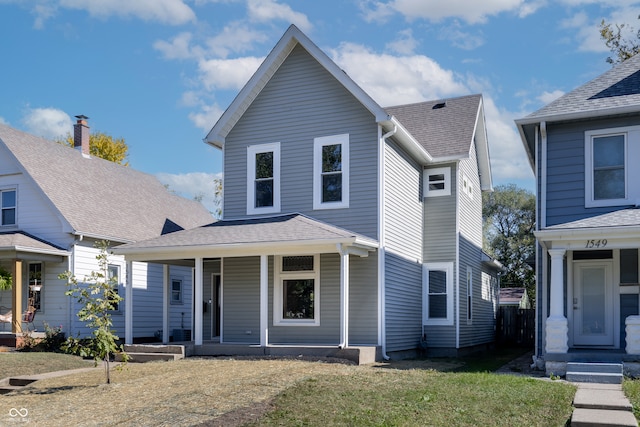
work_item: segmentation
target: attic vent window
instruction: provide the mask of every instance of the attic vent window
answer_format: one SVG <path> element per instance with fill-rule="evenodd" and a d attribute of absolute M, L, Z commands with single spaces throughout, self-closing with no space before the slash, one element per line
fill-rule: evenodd
<path fill-rule="evenodd" d="M 433 105 L 432 109 L 434 110 L 438 109 L 442 109 L 442 108 L 446 107 L 446 102 L 440 102 L 442 103 L 438 103 L 434 105 Z"/>

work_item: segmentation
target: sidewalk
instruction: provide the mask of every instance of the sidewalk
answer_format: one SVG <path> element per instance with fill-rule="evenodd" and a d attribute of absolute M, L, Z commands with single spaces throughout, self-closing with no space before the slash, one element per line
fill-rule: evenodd
<path fill-rule="evenodd" d="M 602 426 L 609 426 L 638 427 L 637 421 L 632 411 L 632 405 L 624 394 L 620 384 L 611 384 L 585 383 L 581 382 L 579 383 L 571 383 L 578 387 L 573 403 L 574 409 L 571 420 L 571 427 Z"/>

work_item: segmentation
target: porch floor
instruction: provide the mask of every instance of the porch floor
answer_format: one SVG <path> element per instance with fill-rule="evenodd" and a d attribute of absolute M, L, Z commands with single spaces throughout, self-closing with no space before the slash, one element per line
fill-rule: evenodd
<path fill-rule="evenodd" d="M 572 348 L 566 353 L 547 353 L 544 357 L 545 361 L 562 362 L 608 362 L 613 363 L 630 362 L 640 363 L 640 355 L 634 354 L 627 354 L 624 349 L 598 349 Z"/>

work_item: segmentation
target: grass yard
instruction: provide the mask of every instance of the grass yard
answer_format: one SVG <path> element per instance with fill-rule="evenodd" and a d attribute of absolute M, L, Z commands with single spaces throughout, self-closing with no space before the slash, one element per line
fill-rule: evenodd
<path fill-rule="evenodd" d="M 29 411 L 25 421 L 38 426 L 86 425 L 99 426 L 123 425 L 176 426 L 304 425 L 309 426 L 463 426 L 492 425 L 562 426 L 570 416 L 575 387 L 561 382 L 487 373 L 512 355 L 501 353 L 484 358 L 419 360 L 394 362 L 363 366 L 294 359 L 191 358 L 179 361 L 127 365 L 123 370 L 112 373 L 113 384 L 105 385 L 102 369 L 39 381 L 22 390 L 0 397 L 0 426 L 15 420 L 8 415 L 11 408 L 24 408 Z M 46 353 L 0 353 L 0 371 L 33 365 L 46 366 L 60 356 L 71 369 L 78 360 L 69 356 Z M 40 358 L 17 362 L 9 357 Z"/>
<path fill-rule="evenodd" d="M 630 401 L 633 407 L 634 414 L 636 419 L 640 419 L 640 379 L 635 379 L 633 380 L 624 378 L 623 386 L 623 390 L 625 394 Z"/>
<path fill-rule="evenodd" d="M 95 365 L 92 360 L 88 361 L 76 356 L 57 353 L 17 352 L 0 352 L 0 380 L 12 376 L 18 376 L 33 375 L 56 371 L 73 369 L 91 367 Z"/>

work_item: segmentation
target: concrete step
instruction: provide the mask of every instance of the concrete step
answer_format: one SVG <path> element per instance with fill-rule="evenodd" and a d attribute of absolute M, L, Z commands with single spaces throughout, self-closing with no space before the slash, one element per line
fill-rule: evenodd
<path fill-rule="evenodd" d="M 26 386 L 38 380 L 35 379 L 30 377 L 11 377 L 9 380 L 9 385 L 14 386 Z"/>
<path fill-rule="evenodd" d="M 615 410 L 596 409 L 576 408 L 573 412 L 571 419 L 571 427 L 595 427 L 597 426 L 638 427 L 638 424 L 632 412 Z"/>
<path fill-rule="evenodd" d="M 579 387 L 575 395 L 572 405 L 576 408 L 613 410 L 628 411 L 632 411 L 633 409 L 631 404 L 622 391 L 620 385 L 595 384 L 590 387 L 584 386 Z"/>
<path fill-rule="evenodd" d="M 185 347 L 181 345 L 168 345 L 132 344 L 130 345 L 125 345 L 124 348 L 125 352 L 130 353 L 153 353 L 176 354 L 181 355 L 183 358 L 185 354 Z"/>
<path fill-rule="evenodd" d="M 617 384 L 621 384 L 623 379 L 623 365 L 618 363 L 595 363 L 591 362 L 587 363 L 570 362 L 567 363 L 566 380 L 572 382 L 587 382 L 594 383 Z"/>
<path fill-rule="evenodd" d="M 129 357 L 128 362 L 131 363 L 142 363 L 154 361 L 173 361 L 178 360 L 183 358 L 180 354 L 164 353 L 132 353 L 126 352 Z M 115 354 L 115 362 L 122 362 L 123 359 L 121 354 Z"/>
<path fill-rule="evenodd" d="M 591 383 L 614 384 L 621 384 L 623 380 L 623 374 L 601 373 L 594 372 L 588 373 L 584 373 L 566 372 L 566 380 L 570 382 L 587 382 Z"/>
<path fill-rule="evenodd" d="M 6 385 L 2 385 L 4 386 L 0 386 L 0 395 L 7 394 L 13 391 L 22 389 L 24 387 L 20 386 L 16 386 Z"/>
<path fill-rule="evenodd" d="M 617 373 L 622 374 L 623 370 L 623 365 L 620 363 L 609 363 L 587 362 L 568 362 L 567 365 L 567 372 L 578 372 L 582 373 L 586 372 L 609 373 Z"/>

